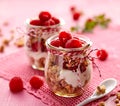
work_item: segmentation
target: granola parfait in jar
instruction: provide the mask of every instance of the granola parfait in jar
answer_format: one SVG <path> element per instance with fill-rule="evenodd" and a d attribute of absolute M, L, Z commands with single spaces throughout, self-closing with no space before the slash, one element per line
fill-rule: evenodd
<path fill-rule="evenodd" d="M 51 37 L 46 41 L 46 45 L 48 50 L 48 54 L 47 59 L 45 66 L 45 78 L 48 85 L 51 91 L 55 93 L 56 95 L 64 97 L 72 97 L 81 96 L 85 91 L 89 82 L 90 82 L 92 70 L 92 63 L 90 59 L 89 58 L 89 54 L 91 50 L 92 42 L 87 38 L 83 36 L 78 35 L 69 33 L 70 32 L 63 31 L 61 32 L 55 36 Z"/>
<path fill-rule="evenodd" d="M 42 11 L 38 16 L 38 18 L 32 19 L 27 19 L 26 22 L 26 30 L 27 32 L 25 44 L 26 52 L 30 62 L 30 65 L 34 68 L 32 69 L 44 70 L 46 57 L 47 56 L 47 52 L 45 43 L 48 38 L 56 34 L 58 34 L 61 28 L 61 23 L 60 19 L 57 18 L 52 16 L 49 12 L 45 11 Z"/>

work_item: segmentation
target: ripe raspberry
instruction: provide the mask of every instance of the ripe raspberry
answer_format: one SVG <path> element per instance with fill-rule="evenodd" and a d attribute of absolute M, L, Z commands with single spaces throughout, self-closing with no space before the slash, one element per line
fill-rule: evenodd
<path fill-rule="evenodd" d="M 55 25 L 55 24 L 54 20 L 50 19 L 47 21 L 45 21 L 43 25 L 46 26 L 48 26 Z"/>
<path fill-rule="evenodd" d="M 58 47 L 62 44 L 61 43 L 59 39 L 58 39 L 51 41 L 51 45 L 57 47 Z"/>
<path fill-rule="evenodd" d="M 77 48 L 82 47 L 82 42 L 79 40 L 75 38 L 71 38 L 73 39 L 68 40 L 65 45 L 65 48 Z"/>
<path fill-rule="evenodd" d="M 31 86 L 35 89 L 39 89 L 43 84 L 43 80 L 36 76 L 33 76 L 30 80 L 29 82 Z"/>
<path fill-rule="evenodd" d="M 42 11 L 39 15 L 39 19 L 42 21 L 47 21 L 51 18 L 51 14 L 50 13 L 46 11 Z"/>
<path fill-rule="evenodd" d="M 41 26 L 41 21 L 39 20 L 31 20 L 30 23 L 31 25 L 40 26 Z"/>
<path fill-rule="evenodd" d="M 63 45 L 64 48 L 64 46 L 67 41 L 68 40 L 72 38 L 71 34 L 64 31 L 62 31 L 59 35 L 59 39 Z"/>
<path fill-rule="evenodd" d="M 21 78 L 19 77 L 13 77 L 10 81 L 9 83 L 9 87 L 12 92 L 15 93 L 19 92 L 23 90 L 23 82 Z"/>
<path fill-rule="evenodd" d="M 78 21 L 80 17 L 80 13 L 79 12 L 75 12 L 73 15 L 73 20 Z"/>
<path fill-rule="evenodd" d="M 98 58 L 99 59 L 103 61 L 107 59 L 108 55 L 107 51 L 103 49 L 99 50 L 96 52 L 96 54 Z"/>
<path fill-rule="evenodd" d="M 60 20 L 55 17 L 50 18 L 56 23 L 54 24 L 59 24 L 60 22 Z"/>

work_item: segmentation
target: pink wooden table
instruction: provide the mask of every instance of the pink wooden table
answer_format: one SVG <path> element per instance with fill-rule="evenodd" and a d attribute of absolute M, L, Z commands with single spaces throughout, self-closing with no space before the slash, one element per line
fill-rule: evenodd
<path fill-rule="evenodd" d="M 85 35 L 89 36 L 94 43 L 93 47 L 106 48 L 111 55 L 110 56 L 107 63 L 106 61 L 104 65 L 103 63 L 99 62 L 98 63 L 103 70 L 105 69 L 108 71 L 109 69 L 120 70 L 120 51 L 119 47 L 120 37 L 119 39 L 120 31 L 120 5 L 120 1 L 118 0 L 113 0 L 115 1 L 109 0 L 59 0 L 0 0 L 0 29 L 2 29 L 4 36 L 5 37 L 9 38 L 10 33 L 9 32 L 10 30 L 14 30 L 16 31 L 16 27 L 19 27 L 24 29 L 24 23 L 27 18 L 31 17 L 35 17 L 40 11 L 44 10 L 48 10 L 52 13 L 58 17 L 62 17 L 65 21 L 66 23 L 64 27 L 62 28 L 69 29 L 71 25 L 75 25 L 74 24 L 72 20 L 71 15 L 69 10 L 71 5 L 75 5 L 81 10 L 85 13 L 84 18 L 80 21 L 83 22 L 88 17 L 102 13 L 106 13 L 106 15 L 112 19 L 112 25 L 110 29 L 104 30 L 98 29 L 92 34 L 87 34 Z M 0 74 L 0 105 L 3 106 L 43 106 L 47 105 L 42 101 L 34 96 L 30 94 L 25 91 L 22 92 L 17 94 L 12 94 L 9 90 L 9 89 L 8 85 L 9 81 L 4 79 L 3 78 Z M 6 56 L 10 55 L 19 51 L 21 49 L 16 48 L 12 42 L 8 48 L 6 48 L 5 52 L 0 54 L 0 60 L 3 59 L 3 62 L 5 62 L 4 58 L 6 58 Z M 3 26 L 3 23 L 7 21 L 10 24 L 7 26 Z M 16 32 L 15 32 L 15 36 L 16 38 L 22 36 Z M 103 75 L 103 79 L 104 79 L 110 76 L 107 76 L 107 75 Z M 0 68 L 1 74 L 4 68 Z M 8 63 L 2 63 L 2 61 L 1 60 L 0 64 L 6 64 Z M 96 85 L 98 84 L 100 80 L 97 82 L 96 80 Z M 0 40 L 4 39 L 1 36 Z M 4 67 L 6 66 L 4 65 L 0 65 Z M 114 75 L 113 77 L 117 78 L 116 76 Z M 110 106 L 109 103 L 106 106 Z M 73 106 L 71 103 L 69 106 Z M 105 37 L 105 39 L 101 38 Z M 107 67 L 109 67 L 110 68 L 105 68 Z M 112 75 L 111 73 L 110 78 Z M 9 70 L 11 70 L 10 67 Z"/>

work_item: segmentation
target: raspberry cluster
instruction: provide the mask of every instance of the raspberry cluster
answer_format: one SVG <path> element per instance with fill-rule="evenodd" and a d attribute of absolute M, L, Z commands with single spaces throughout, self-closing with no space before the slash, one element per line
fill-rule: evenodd
<path fill-rule="evenodd" d="M 60 20 L 58 18 L 54 17 L 49 13 L 51 12 L 43 11 L 39 13 L 38 18 L 40 19 L 35 19 L 30 21 L 31 26 L 32 25 L 39 26 L 48 26 L 55 25 L 60 23 Z"/>
<path fill-rule="evenodd" d="M 82 47 L 83 41 L 76 37 L 71 37 L 73 36 L 69 33 L 65 31 L 64 31 L 60 32 L 60 33 L 57 39 L 53 39 L 55 40 L 51 41 L 51 45 L 56 47 L 60 47 L 60 46 L 64 48 L 77 48 Z"/>

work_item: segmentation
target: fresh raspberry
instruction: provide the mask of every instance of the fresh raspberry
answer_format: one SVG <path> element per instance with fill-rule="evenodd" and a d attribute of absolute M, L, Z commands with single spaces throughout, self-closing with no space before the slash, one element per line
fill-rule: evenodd
<path fill-rule="evenodd" d="M 78 21 L 80 17 L 80 13 L 79 12 L 75 12 L 73 15 L 73 20 Z"/>
<path fill-rule="evenodd" d="M 50 18 L 56 23 L 54 24 L 59 24 L 60 22 L 60 20 L 55 17 Z"/>
<path fill-rule="evenodd" d="M 47 21 L 51 18 L 51 14 L 50 13 L 46 11 L 42 11 L 39 15 L 39 19 L 42 21 Z"/>
<path fill-rule="evenodd" d="M 55 25 L 55 24 L 54 20 L 50 19 L 49 20 L 44 22 L 44 26 L 48 26 Z"/>
<path fill-rule="evenodd" d="M 65 47 L 66 48 L 77 48 L 82 47 L 82 42 L 79 40 L 75 38 L 71 38 L 73 39 L 70 39 L 66 42 Z"/>
<path fill-rule="evenodd" d="M 30 80 L 29 82 L 31 86 L 35 89 L 39 89 L 43 84 L 43 80 L 37 76 L 33 76 Z"/>
<path fill-rule="evenodd" d="M 41 21 L 36 19 L 37 20 L 31 20 L 30 23 L 31 25 L 40 26 L 41 26 Z"/>
<path fill-rule="evenodd" d="M 96 52 L 96 54 L 98 58 L 99 59 L 103 61 L 107 59 L 108 55 L 107 51 L 103 49 L 99 50 Z"/>
<path fill-rule="evenodd" d="M 15 93 L 19 92 L 23 90 L 23 82 L 21 78 L 19 77 L 13 77 L 10 81 L 9 83 L 9 87 L 12 92 Z"/>
<path fill-rule="evenodd" d="M 51 45 L 57 47 L 61 46 L 61 43 L 59 39 L 57 39 L 52 41 L 51 40 Z"/>
<path fill-rule="evenodd" d="M 65 44 L 69 39 L 73 39 L 72 38 L 71 34 L 64 31 L 62 31 L 63 32 L 60 32 L 59 36 L 59 40 L 60 40 L 62 44 L 63 42 L 63 48 Z"/>

